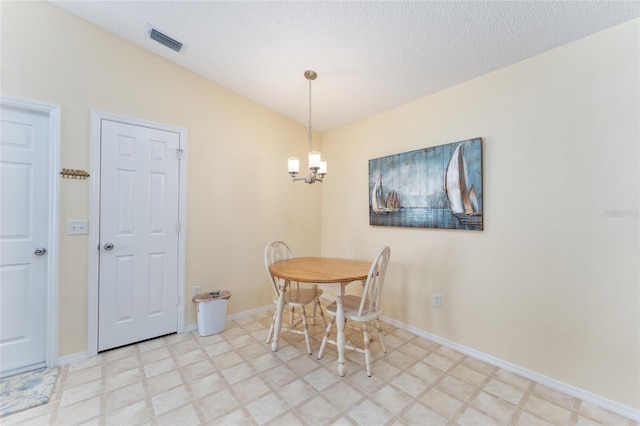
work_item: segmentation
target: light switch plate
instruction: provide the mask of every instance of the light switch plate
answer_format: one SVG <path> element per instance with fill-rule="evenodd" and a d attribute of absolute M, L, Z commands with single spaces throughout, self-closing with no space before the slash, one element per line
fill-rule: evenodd
<path fill-rule="evenodd" d="M 88 220 L 68 220 L 68 235 L 81 235 L 88 234 Z"/>

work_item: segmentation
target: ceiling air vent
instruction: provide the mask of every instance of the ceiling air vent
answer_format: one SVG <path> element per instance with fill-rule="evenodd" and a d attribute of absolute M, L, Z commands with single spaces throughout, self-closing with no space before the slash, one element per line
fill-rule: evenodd
<path fill-rule="evenodd" d="M 153 28 L 151 28 L 149 34 L 150 38 L 167 47 L 179 53 L 182 48 L 184 44 L 172 38 Z"/>

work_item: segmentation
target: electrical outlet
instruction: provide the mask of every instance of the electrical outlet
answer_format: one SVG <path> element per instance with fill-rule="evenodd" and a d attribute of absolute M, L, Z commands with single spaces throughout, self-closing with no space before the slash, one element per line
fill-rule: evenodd
<path fill-rule="evenodd" d="M 195 296 L 201 293 L 201 286 L 194 286 L 193 289 L 193 296 Z"/>
<path fill-rule="evenodd" d="M 434 293 L 433 296 L 433 306 L 437 308 L 441 308 L 442 304 L 442 297 L 440 294 Z"/>

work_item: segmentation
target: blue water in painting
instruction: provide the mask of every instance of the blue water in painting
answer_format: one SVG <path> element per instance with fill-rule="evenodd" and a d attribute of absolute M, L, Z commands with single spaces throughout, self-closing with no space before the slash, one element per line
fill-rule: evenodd
<path fill-rule="evenodd" d="M 448 208 L 441 209 L 429 208 L 402 208 L 396 212 L 385 214 L 376 214 L 370 209 L 369 213 L 370 217 L 370 225 L 379 226 L 392 226 L 403 227 L 426 228 L 449 229 L 456 229 L 482 231 L 482 216 L 468 217 L 459 218 L 453 215 Z"/>

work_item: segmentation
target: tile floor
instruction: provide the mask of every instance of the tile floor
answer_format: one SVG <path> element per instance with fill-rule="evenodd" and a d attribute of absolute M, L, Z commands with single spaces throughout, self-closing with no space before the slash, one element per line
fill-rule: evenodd
<path fill-rule="evenodd" d="M 336 372 L 337 351 L 329 344 L 321 361 L 315 358 L 323 332 L 320 326 L 312 327 L 314 356 L 306 355 L 303 336 L 282 332 L 279 352 L 273 353 L 265 341 L 272 313 L 264 313 L 227 322 L 225 332 L 201 338 L 197 332 L 168 336 L 101 353 L 95 357 L 62 366 L 51 403 L 0 419 L 1 425 L 254 425 L 258 424 L 291 425 L 357 424 L 366 425 L 619 425 L 638 426 L 636 422 L 467 356 L 387 324 L 383 325 L 388 352 L 383 354 L 377 342 L 372 343 L 374 358 L 371 379 L 365 375 L 363 354 L 352 352 L 347 353 L 347 375 L 341 379 Z"/>

